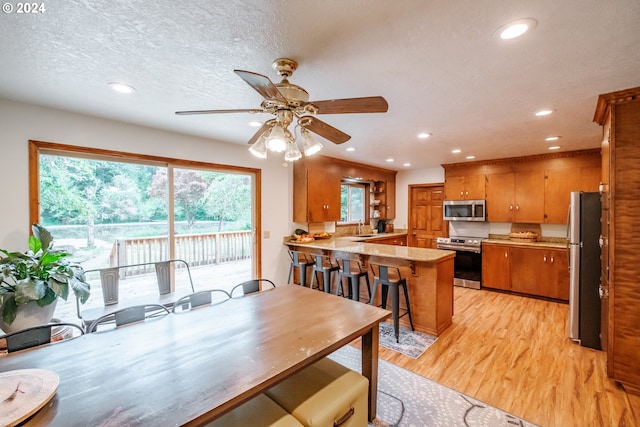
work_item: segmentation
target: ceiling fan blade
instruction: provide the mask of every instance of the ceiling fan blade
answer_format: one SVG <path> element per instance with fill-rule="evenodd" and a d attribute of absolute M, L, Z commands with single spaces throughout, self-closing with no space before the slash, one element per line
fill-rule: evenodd
<path fill-rule="evenodd" d="M 311 131 L 336 144 L 341 144 L 347 142 L 351 137 L 347 134 L 314 117 L 312 116 L 305 116 L 301 118 L 302 126 Z"/>
<path fill-rule="evenodd" d="M 263 133 L 267 131 L 274 124 L 271 122 L 275 122 L 275 120 L 271 119 L 264 123 L 252 137 L 248 142 L 248 144 L 253 145 Z"/>
<path fill-rule="evenodd" d="M 259 93 L 265 99 L 281 101 L 287 103 L 286 99 L 268 77 L 257 73 L 241 70 L 234 70 L 234 72 Z"/>
<path fill-rule="evenodd" d="M 375 96 L 373 97 L 351 98 L 317 101 L 309 102 L 313 105 L 318 108 L 317 114 L 334 114 L 357 113 L 380 113 L 388 111 L 388 103 L 382 96 Z"/>
<path fill-rule="evenodd" d="M 185 115 L 204 114 L 208 114 L 231 113 L 250 113 L 255 114 L 265 112 L 260 109 L 230 109 L 228 110 L 204 110 L 182 111 L 176 111 L 175 114 L 178 115 Z"/>

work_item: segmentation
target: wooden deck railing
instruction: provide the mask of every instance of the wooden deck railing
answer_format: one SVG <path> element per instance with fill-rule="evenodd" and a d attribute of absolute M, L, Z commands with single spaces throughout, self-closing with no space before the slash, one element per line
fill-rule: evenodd
<path fill-rule="evenodd" d="M 252 231 L 235 231 L 228 232 L 182 235 L 176 235 L 176 252 L 174 258 L 184 260 L 191 266 L 207 265 L 252 258 Z M 116 239 L 112 248 L 110 256 L 110 267 L 127 265 L 151 263 L 156 261 L 169 259 L 168 236 L 157 236 L 153 237 Z M 143 266 L 141 271 L 133 268 L 126 271 L 125 276 L 153 272 L 153 267 Z"/>

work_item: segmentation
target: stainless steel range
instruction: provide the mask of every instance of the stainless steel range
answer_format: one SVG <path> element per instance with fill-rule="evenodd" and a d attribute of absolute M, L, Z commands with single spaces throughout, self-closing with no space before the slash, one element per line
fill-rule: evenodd
<path fill-rule="evenodd" d="M 468 288 L 481 289 L 482 269 L 482 261 L 481 246 L 482 238 L 478 237 L 457 237 L 441 237 L 437 238 L 437 249 L 452 250 L 456 252 L 456 256 L 454 260 L 454 285 Z"/>

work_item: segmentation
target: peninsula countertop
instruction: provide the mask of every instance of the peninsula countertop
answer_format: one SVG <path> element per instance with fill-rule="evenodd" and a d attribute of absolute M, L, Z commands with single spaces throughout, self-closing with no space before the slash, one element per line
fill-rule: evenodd
<path fill-rule="evenodd" d="M 427 262 L 437 262 L 455 257 L 455 251 L 410 247 L 376 243 L 374 242 L 368 243 L 367 240 L 375 240 L 376 238 L 406 235 L 406 233 L 386 233 L 384 234 L 361 236 L 349 236 L 333 237 L 329 239 L 319 239 L 306 243 L 298 242 L 294 240 L 286 239 L 284 244 L 291 246 L 302 247 L 331 251 L 337 251 L 372 256 L 403 259 L 408 261 Z"/>

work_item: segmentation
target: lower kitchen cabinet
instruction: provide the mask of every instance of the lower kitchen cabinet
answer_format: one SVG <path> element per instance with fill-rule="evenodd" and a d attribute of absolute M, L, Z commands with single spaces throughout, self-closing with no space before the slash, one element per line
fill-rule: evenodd
<path fill-rule="evenodd" d="M 568 301 L 569 297 L 569 280 L 567 250 L 557 249 L 542 246 L 538 247 L 528 247 L 511 245 L 489 244 L 483 244 L 483 287 L 512 291 L 529 295 L 538 296 Z"/>
<path fill-rule="evenodd" d="M 482 243 L 482 286 L 495 289 L 510 290 L 510 272 L 509 274 L 510 260 L 509 247 L 502 245 L 490 245 Z"/>

